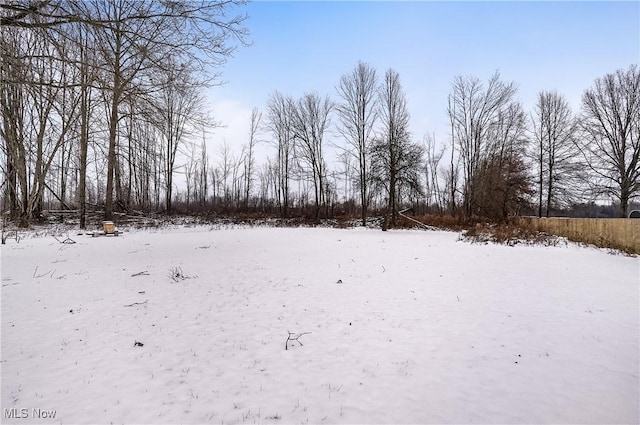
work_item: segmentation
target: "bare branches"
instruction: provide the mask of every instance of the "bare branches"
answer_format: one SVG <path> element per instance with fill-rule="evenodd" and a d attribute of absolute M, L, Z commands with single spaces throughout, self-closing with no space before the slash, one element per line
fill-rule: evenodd
<path fill-rule="evenodd" d="M 172 268 L 169 271 L 169 278 L 175 282 L 178 282 L 183 281 L 187 279 L 190 279 L 192 276 L 185 275 L 181 268 L 177 266 Z"/>
<path fill-rule="evenodd" d="M 166 164 L 170 174 L 174 167 L 175 148 L 190 128 L 184 121 L 210 126 L 210 120 L 195 116 L 193 111 L 203 111 L 201 103 L 183 104 L 175 120 L 154 117 L 152 112 L 164 108 L 163 112 L 175 106 L 159 101 L 169 86 L 173 100 L 190 84 L 199 88 L 217 83 L 219 68 L 239 45 L 246 45 L 247 30 L 244 26 L 245 17 L 239 9 L 246 2 L 231 0 L 11 0 L 0 6 L 2 62 L 2 84 L 0 95 L 2 118 L 2 150 L 7 152 L 7 170 L 12 213 L 27 222 L 39 214 L 44 182 L 54 161 L 60 158 L 61 186 L 64 199 L 64 177 L 76 148 L 70 144 L 80 139 L 81 192 L 86 193 L 86 170 L 89 127 L 91 111 L 101 109 L 108 121 L 96 134 L 108 134 L 105 216 L 112 218 L 114 204 L 128 209 L 131 182 L 125 182 L 122 174 L 127 164 L 131 173 L 135 165 L 122 163 L 133 160 L 132 133 L 142 119 L 155 124 L 168 122 L 171 129 L 169 155 L 160 155 L 156 162 Z M 128 141 L 129 147 L 120 146 L 120 139 Z M 80 201 L 84 206 L 87 197 L 80 194 Z M 27 170 L 34 170 L 32 179 Z"/>
<path fill-rule="evenodd" d="M 435 135 L 426 135 L 423 140 L 425 156 L 425 193 L 427 205 L 432 201 L 439 212 L 444 212 L 445 206 L 445 199 L 446 195 L 440 187 L 439 170 L 439 165 L 444 155 L 446 148 L 444 145 L 437 147 Z"/>
<path fill-rule="evenodd" d="M 250 123 L 249 140 L 246 151 L 244 170 L 245 176 L 245 208 L 248 208 L 249 200 L 253 182 L 253 176 L 255 168 L 255 155 L 254 157 L 255 147 L 259 141 L 258 136 L 262 127 L 262 112 L 257 108 L 253 108 L 251 112 Z"/>
<path fill-rule="evenodd" d="M 362 213 L 362 224 L 366 227 L 366 221 L 369 196 L 370 165 L 368 159 L 369 147 L 372 140 L 373 132 L 378 113 L 377 104 L 377 78 L 375 69 L 363 62 L 358 62 L 355 68 L 349 73 L 342 76 L 336 89 L 342 102 L 335 106 L 342 125 L 338 129 L 345 139 L 348 147 L 347 152 L 357 159 L 357 173 Z"/>
<path fill-rule="evenodd" d="M 140 0 L 126 2 L 126 12 L 114 16 L 110 14 L 100 14 L 104 2 L 63 0 L 13 0 L 0 6 L 0 27 L 17 27 L 29 29 L 58 29 L 69 24 L 90 26 L 103 29 L 117 26 L 124 30 L 123 23 L 128 21 L 145 20 L 154 23 L 164 22 L 168 30 L 184 35 L 181 42 L 173 41 L 174 46 L 180 43 L 188 43 L 200 49 L 212 59 L 219 60 L 229 55 L 234 48 L 228 45 L 229 39 L 235 39 L 244 45 L 248 44 L 246 40 L 247 32 L 243 25 L 246 18 L 245 14 L 228 15 L 234 8 L 246 4 L 245 0 L 197 0 L 185 1 L 163 0 L 156 1 Z M 137 34 L 142 39 L 153 37 L 154 33 Z M 184 33 L 185 28 L 191 29 L 188 33 Z"/>
<path fill-rule="evenodd" d="M 292 165 L 293 146 L 294 134 L 292 126 L 292 110 L 294 102 L 292 98 L 276 91 L 269 98 L 267 109 L 267 120 L 266 125 L 272 135 L 277 148 L 277 153 L 276 162 L 273 166 L 273 171 L 275 175 L 276 195 L 277 203 L 280 209 L 281 216 L 284 218 L 288 217 L 289 211 L 290 181 Z"/>
<path fill-rule="evenodd" d="M 582 100 L 583 117 L 582 126 L 585 136 L 585 142 L 578 145 L 589 167 L 599 178 L 593 188 L 620 200 L 622 217 L 627 217 L 629 201 L 640 195 L 640 68 L 636 65 L 632 65 L 626 70 L 619 69 L 613 74 L 609 74 L 595 80 L 593 87 L 585 91 Z"/>
<path fill-rule="evenodd" d="M 496 149 L 500 152 L 505 141 L 512 140 L 523 129 L 511 126 L 521 121 L 519 106 L 513 104 L 517 89 L 515 83 L 507 83 L 500 80 L 500 75 L 497 71 L 489 80 L 486 87 L 476 77 L 456 77 L 453 82 L 448 111 L 451 122 L 454 145 L 458 150 L 463 168 L 463 191 L 464 213 L 469 216 L 480 213 L 476 196 L 479 192 L 477 186 L 481 182 L 477 177 L 483 161 L 495 153 Z"/>
<path fill-rule="evenodd" d="M 411 142 L 408 129 L 409 119 L 409 114 L 406 103 L 406 97 L 401 85 L 399 75 L 394 69 L 389 69 L 385 74 L 384 80 L 379 90 L 379 102 L 382 130 L 371 147 L 372 161 L 372 175 L 374 180 L 387 194 L 388 207 L 383 230 L 395 225 L 399 200 L 404 191 L 410 197 L 422 193 L 420 181 L 420 169 L 423 162 L 423 146 Z"/>
<path fill-rule="evenodd" d="M 53 13 L 54 8 L 49 6 L 55 3 L 51 0 L 43 0 L 41 1 L 25 1 L 21 3 L 17 1 L 10 3 L 0 5 L 0 9 L 2 12 L 2 16 L 0 19 L 0 26 L 12 26 L 30 28 L 44 28 L 65 23 L 70 22 L 71 17 L 62 18 L 61 16 L 57 16 Z M 49 18 L 49 20 L 43 22 L 39 20 L 43 18 Z"/>
<path fill-rule="evenodd" d="M 52 278 L 55 271 L 56 270 L 50 270 L 44 273 L 40 274 L 38 274 L 38 266 L 36 266 L 32 277 L 35 278 L 40 278 L 46 276 L 50 274 Z"/>
<path fill-rule="evenodd" d="M 323 142 L 324 134 L 330 124 L 329 115 L 333 108 L 333 104 L 328 97 L 322 98 L 316 93 L 306 93 L 290 110 L 292 115 L 291 128 L 296 144 L 296 153 L 306 171 L 310 171 L 314 188 L 315 202 L 315 219 L 319 219 L 320 208 L 326 206 L 326 180 L 327 176 L 326 163 L 323 154 Z"/>
<path fill-rule="evenodd" d="M 581 179 L 580 167 L 576 162 L 578 155 L 575 145 L 578 126 L 578 121 L 574 118 L 568 103 L 565 98 L 556 91 L 550 92 L 541 91 L 538 95 L 538 100 L 532 115 L 532 127 L 533 143 L 531 155 L 534 159 L 537 167 L 538 216 L 542 218 L 543 214 L 549 217 L 551 208 L 570 204 L 573 199 L 577 184 Z"/>
<path fill-rule="evenodd" d="M 129 304 L 123 306 L 125 307 L 131 307 L 137 305 L 143 305 L 147 303 L 149 301 L 147 300 L 146 300 L 142 302 L 136 302 Z"/>
<path fill-rule="evenodd" d="M 288 345 L 290 341 L 295 341 L 301 346 L 303 346 L 302 342 L 298 340 L 303 336 L 307 334 L 311 334 L 311 332 L 294 333 L 294 332 L 287 331 L 288 335 L 287 339 L 285 343 L 285 350 L 288 350 Z"/>

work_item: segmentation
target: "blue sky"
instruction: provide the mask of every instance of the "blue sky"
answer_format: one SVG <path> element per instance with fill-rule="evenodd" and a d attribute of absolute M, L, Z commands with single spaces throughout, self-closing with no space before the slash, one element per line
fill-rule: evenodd
<path fill-rule="evenodd" d="M 519 87 L 519 97 L 527 111 L 532 110 L 538 91 L 557 89 L 578 111 L 581 94 L 598 77 L 640 61 L 640 2 L 570 2 L 388 1 L 318 1 L 314 2 L 256 1 L 246 5 L 251 46 L 239 48 L 222 70 L 226 84 L 212 89 L 210 94 L 216 118 L 228 126 L 212 135 L 213 145 L 219 145 L 223 139 L 237 152 L 247 139 L 249 114 L 252 107 L 265 109 L 269 94 L 276 90 L 298 97 L 308 90 L 336 98 L 335 87 L 341 75 L 351 70 L 359 59 L 374 66 L 381 77 L 389 67 L 398 71 L 407 96 L 413 137 L 419 141 L 427 133 L 435 133 L 437 140 L 444 143 L 449 139 L 446 106 L 452 80 L 457 75 L 471 75 L 486 81 L 496 69 L 505 81 L 516 81 Z"/>

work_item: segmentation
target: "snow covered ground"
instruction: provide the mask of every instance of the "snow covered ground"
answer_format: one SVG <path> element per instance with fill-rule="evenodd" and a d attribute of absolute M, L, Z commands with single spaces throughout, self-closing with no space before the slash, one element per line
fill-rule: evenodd
<path fill-rule="evenodd" d="M 458 234 L 449 232 L 261 228 L 221 229 L 195 227 L 126 232 L 118 237 L 71 236 L 76 244 L 61 244 L 52 237 L 29 235 L 18 243 L 11 239 L 2 248 L 2 314 L 2 423 L 489 423 L 637 423 L 639 419 L 639 310 L 640 259 L 570 245 L 561 247 L 476 245 L 458 241 Z M 303 336 L 284 347 L 289 331 Z"/>

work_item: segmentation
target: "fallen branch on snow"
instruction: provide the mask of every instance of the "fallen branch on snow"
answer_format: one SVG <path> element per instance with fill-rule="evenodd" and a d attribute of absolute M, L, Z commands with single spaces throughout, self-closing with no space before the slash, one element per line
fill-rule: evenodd
<path fill-rule="evenodd" d="M 174 282 L 178 282 L 182 280 L 190 279 L 193 276 L 188 276 L 184 274 L 184 273 L 180 267 L 175 267 L 171 269 L 170 270 L 169 276 Z"/>
<path fill-rule="evenodd" d="M 53 236 L 55 240 L 62 244 L 74 244 L 77 242 L 75 241 L 69 237 L 63 240 L 62 241 L 58 239 L 54 234 Z"/>
<path fill-rule="evenodd" d="M 438 229 L 432 226 L 427 225 L 404 214 L 406 212 L 410 210 L 410 208 L 401 211 L 397 211 L 398 214 L 402 217 L 414 223 L 427 230 L 438 230 Z"/>
<path fill-rule="evenodd" d="M 55 270 L 51 271 L 51 270 L 45 273 L 39 275 L 37 274 L 38 268 L 38 266 L 36 266 L 33 274 L 33 278 L 40 278 L 45 276 L 51 273 L 51 277 L 53 277 L 53 272 L 54 274 Z"/>
<path fill-rule="evenodd" d="M 302 347 L 304 345 L 298 339 L 304 335 L 312 333 L 310 332 L 304 332 L 297 334 L 293 332 L 288 331 L 288 335 L 287 339 L 285 343 L 285 350 L 288 350 L 288 342 L 290 341 L 294 341 L 298 342 Z"/>
<path fill-rule="evenodd" d="M 147 300 L 143 301 L 145 302 L 135 302 L 131 304 L 125 305 L 123 306 L 126 307 L 131 307 L 135 305 L 140 305 L 145 304 L 149 301 Z"/>

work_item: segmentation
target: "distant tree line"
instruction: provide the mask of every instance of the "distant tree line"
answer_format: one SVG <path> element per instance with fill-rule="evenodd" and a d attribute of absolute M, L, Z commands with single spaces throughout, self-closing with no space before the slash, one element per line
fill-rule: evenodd
<path fill-rule="evenodd" d="M 573 111 L 561 93 L 542 90 L 532 111 L 526 111 L 517 99 L 517 84 L 503 80 L 497 72 L 485 82 L 473 76 L 454 77 L 446 104 L 451 132 L 440 142 L 432 134 L 419 138 L 409 132 L 410 114 L 399 74 L 391 68 L 382 75 L 366 62 L 360 62 L 338 79 L 333 95 L 309 91 L 297 98 L 276 90 L 267 98 L 265 110 L 253 109 L 245 145 L 236 153 L 224 142 L 209 156 L 206 139 L 217 123 L 208 115 L 202 88 L 218 83 L 218 71 L 238 43 L 245 41 L 244 15 L 235 13 L 242 2 L 212 1 L 90 0 L 83 2 L 22 0 L 1 5 L 0 122 L 3 211 L 24 225 L 39 218 L 45 208 L 75 209 L 79 214 L 81 227 L 85 227 L 87 210 L 100 210 L 108 220 L 117 212 L 196 212 L 226 214 L 247 213 L 274 214 L 284 217 L 303 215 L 316 219 L 346 214 L 359 217 L 364 225 L 371 214 L 385 216 L 384 227 L 393 227 L 401 210 L 500 220 L 523 213 L 547 216 L 558 210 L 604 198 L 614 200 L 622 217 L 628 214 L 630 204 L 640 196 L 640 70 L 636 64 L 596 79 L 583 95 L 581 111 Z M 256 161 L 256 146 L 268 142 L 272 153 L 261 164 Z M 175 176 L 183 173 L 186 188 L 176 191 Z M 326 154 L 337 149 L 337 159 Z"/>

